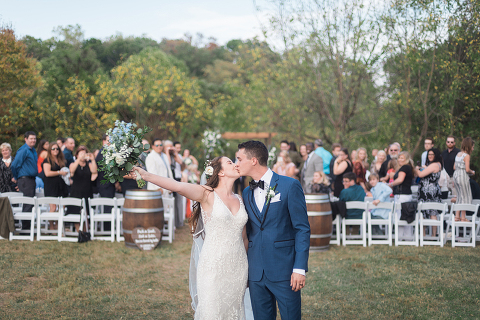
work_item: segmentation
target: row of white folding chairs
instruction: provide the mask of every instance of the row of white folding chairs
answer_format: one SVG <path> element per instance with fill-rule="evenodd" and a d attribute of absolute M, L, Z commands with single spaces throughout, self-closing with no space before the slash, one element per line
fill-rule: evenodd
<path fill-rule="evenodd" d="M 9 240 L 27 240 L 34 241 L 35 229 L 37 234 L 37 240 L 47 240 L 70 241 L 74 242 L 78 241 L 76 234 L 68 233 L 64 228 L 64 223 L 79 223 L 83 232 L 83 225 L 86 218 L 84 200 L 76 198 L 65 198 L 43 197 L 42 198 L 17 196 L 9 197 L 10 204 L 14 207 L 13 214 L 15 220 L 30 220 L 30 229 L 27 235 L 18 234 L 11 232 L 9 236 Z M 54 236 L 42 234 L 42 224 L 47 225 L 46 221 L 53 221 L 58 221 L 58 230 L 52 231 L 58 234 Z M 80 208 L 80 214 L 71 214 L 65 215 L 65 206 L 74 206 Z M 58 211 L 53 212 L 41 210 L 43 207 L 50 204 L 55 205 Z M 32 209 L 27 212 L 22 210 L 23 205 L 31 205 Z M 69 235 L 75 235 L 75 237 L 69 237 Z"/>
<path fill-rule="evenodd" d="M 10 240 L 29 240 L 33 242 L 36 226 L 37 240 L 75 241 L 77 239 L 67 236 L 72 234 L 64 230 L 64 222 L 81 223 L 81 229 L 86 218 L 86 213 L 84 200 L 75 198 L 60 198 L 50 197 L 34 198 L 18 196 L 18 193 L 12 193 L 9 198 L 10 202 L 13 206 L 14 220 L 31 220 L 31 227 L 27 236 L 10 233 Z M 122 226 L 123 217 L 122 210 L 125 199 L 107 198 L 88 198 L 90 217 L 90 231 L 92 240 L 109 240 L 113 242 L 116 234 L 117 241 L 124 241 Z M 162 240 L 168 241 L 172 244 L 174 237 L 174 198 L 163 198 L 165 223 L 162 234 Z M 81 214 L 73 214 L 65 215 L 65 205 L 81 206 Z M 97 224 L 107 222 L 111 222 L 111 230 L 107 232 L 97 232 Z M 49 221 L 57 221 L 59 226 L 57 230 L 48 230 L 47 228 Z M 23 204 L 34 206 L 31 212 L 23 212 L 22 208 Z M 112 206 L 111 213 L 105 213 L 104 206 Z M 49 204 L 55 205 L 56 211 L 50 212 Z M 57 235 L 45 235 L 45 233 L 57 233 Z"/>
<path fill-rule="evenodd" d="M 417 207 L 414 220 L 410 223 L 400 219 L 399 215 L 395 214 L 396 210 L 394 203 L 380 203 L 376 206 L 370 202 L 351 201 L 346 203 L 347 209 L 364 209 L 362 219 L 347 219 L 337 216 L 333 221 L 336 231 L 335 237 L 332 236 L 331 244 L 340 245 L 340 238 L 344 246 L 348 244 L 359 244 L 366 246 L 368 237 L 368 244 L 387 244 L 392 245 L 392 238 L 393 225 L 395 229 L 395 245 L 413 245 L 417 246 L 432 245 L 438 245 L 442 247 L 447 240 L 452 240 L 452 247 L 459 246 L 475 246 L 475 240 L 480 240 L 480 222 L 477 216 L 478 204 L 464 205 L 453 205 L 449 214 L 447 203 L 434 203 L 430 202 L 426 203 L 420 202 Z M 454 219 L 455 215 L 454 212 L 464 210 L 474 212 L 469 222 L 459 222 Z M 388 219 L 372 219 L 372 215 L 370 209 L 385 209 L 390 210 Z M 423 219 L 422 210 L 438 210 L 437 220 L 431 219 Z M 385 236 L 376 236 L 372 234 L 372 226 L 376 225 L 385 227 Z M 360 226 L 360 236 L 353 235 L 349 236 L 346 231 L 347 226 Z M 429 236 L 424 235 L 424 227 L 434 228 L 438 228 L 438 235 L 430 233 Z M 402 237 L 400 234 L 400 227 L 413 229 L 412 233 Z M 458 227 L 464 227 L 464 233 L 462 238 L 458 238 Z M 448 222 L 446 233 L 444 230 L 444 221 Z M 452 236 L 447 238 L 448 230 L 452 230 Z M 402 204 L 397 204 L 399 210 Z M 469 227 L 470 233 L 467 232 Z"/>

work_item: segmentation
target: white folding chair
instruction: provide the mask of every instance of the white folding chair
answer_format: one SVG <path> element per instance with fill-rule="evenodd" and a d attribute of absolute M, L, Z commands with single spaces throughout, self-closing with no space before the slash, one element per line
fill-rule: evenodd
<path fill-rule="evenodd" d="M 476 241 L 480 241 L 480 217 L 477 211 L 476 222 L 476 226 L 477 224 L 476 231 Z M 473 199 L 472 202 L 472 204 L 477 205 L 477 204 L 480 205 L 480 200 L 478 199 Z"/>
<path fill-rule="evenodd" d="M 59 241 L 78 242 L 78 230 L 75 232 L 69 232 L 65 230 L 64 225 L 65 222 L 72 223 L 80 223 L 79 231 L 83 231 L 83 225 L 86 218 L 86 212 L 85 203 L 84 199 L 68 197 L 66 198 L 60 198 L 60 212 L 61 212 L 58 230 L 59 237 Z M 68 214 L 68 208 L 65 206 L 73 206 L 80 207 L 80 214 L 72 213 Z"/>
<path fill-rule="evenodd" d="M 356 201 L 346 201 L 346 208 L 348 213 L 348 209 L 359 209 L 363 210 L 362 219 L 350 219 L 342 218 L 342 241 L 344 247 L 348 244 L 360 244 L 366 247 L 367 245 L 366 229 L 367 225 L 366 220 L 367 220 L 366 209 L 367 211 L 368 202 Z M 346 230 L 347 226 L 356 226 L 360 226 L 360 235 L 347 235 Z"/>
<path fill-rule="evenodd" d="M 114 198 L 89 198 L 88 201 L 89 205 L 90 219 L 90 231 L 92 240 L 109 240 L 114 243 L 115 237 L 115 205 L 116 203 Z M 111 226 L 110 235 L 106 236 L 95 236 L 95 232 L 97 231 L 97 223 L 103 225 L 104 222 L 111 222 Z M 103 210 L 97 210 L 99 209 L 103 209 L 104 206 L 111 206 L 112 208 L 111 213 L 104 213 Z"/>
<path fill-rule="evenodd" d="M 57 221 L 59 226 L 62 213 L 60 207 L 60 198 L 52 197 L 43 197 L 37 199 L 37 241 L 46 240 L 55 240 L 60 241 L 60 235 L 59 230 L 48 230 L 49 221 Z M 50 204 L 55 205 L 58 211 L 50 211 Z M 51 235 L 51 233 L 57 233 L 57 235 Z M 42 225 L 46 227 L 42 230 Z"/>
<path fill-rule="evenodd" d="M 450 225 L 451 226 L 447 225 L 447 233 L 451 227 L 451 234 L 452 247 L 459 246 L 468 246 L 475 247 L 477 229 L 476 228 L 477 212 L 480 204 L 452 204 L 451 215 Z M 455 213 L 458 211 L 468 211 L 473 212 L 473 216 L 467 216 L 468 222 L 455 221 Z M 459 235 L 459 231 L 456 227 L 463 227 L 463 234 L 461 238 Z"/>
<path fill-rule="evenodd" d="M 13 197 L 22 197 L 25 195 L 21 192 L 5 192 L 0 194 L 1 197 L 8 197 L 9 199 Z M 20 206 L 13 206 L 12 208 L 13 212 L 22 212 L 23 208 L 22 205 L 18 205 Z"/>
<path fill-rule="evenodd" d="M 7 198 L 16 197 L 22 197 L 25 195 L 21 192 L 4 192 L 0 194 L 1 197 L 9 197 Z"/>
<path fill-rule="evenodd" d="M 115 205 L 114 209 L 116 214 L 116 234 L 117 242 L 124 241 L 123 232 L 122 226 L 123 216 L 122 210 L 125 200 L 125 198 L 115 198 Z"/>
<path fill-rule="evenodd" d="M 392 247 L 392 218 L 394 207 L 394 203 L 390 202 L 381 202 L 376 205 L 372 203 L 368 203 L 367 211 L 368 213 L 368 245 L 370 246 L 373 244 L 387 244 Z M 374 209 L 385 209 L 389 210 L 388 219 L 373 219 L 370 210 Z M 372 235 L 372 227 L 373 225 L 381 226 L 385 226 L 385 235 Z"/>
<path fill-rule="evenodd" d="M 341 243 L 341 218 L 339 214 L 337 214 L 335 218 L 332 222 L 332 236 L 330 242 L 330 244 L 340 245 Z M 335 233 L 334 230 L 334 225 L 335 227 Z"/>
<path fill-rule="evenodd" d="M 162 197 L 162 199 L 164 207 L 164 221 L 165 221 L 163 230 L 162 235 L 162 240 L 165 240 L 170 242 L 168 243 L 172 243 L 174 239 L 175 223 L 175 198 L 173 197 Z"/>
<path fill-rule="evenodd" d="M 419 229 L 420 241 L 420 246 L 422 247 L 425 245 L 438 245 L 443 248 L 444 244 L 444 220 L 445 215 L 448 211 L 448 205 L 445 203 L 424 202 L 420 202 L 417 207 L 417 213 L 419 217 L 419 221 L 420 225 Z M 424 219 L 422 211 L 425 210 L 437 210 L 438 212 L 437 217 L 436 215 L 437 220 L 429 219 Z M 438 236 L 432 233 L 430 236 L 424 236 L 424 227 L 437 227 Z"/>
<path fill-rule="evenodd" d="M 19 205 L 20 211 L 13 211 L 14 220 L 30 220 L 30 230 L 28 235 L 23 235 L 19 234 L 21 230 L 16 230 L 12 233 L 11 231 L 9 234 L 9 241 L 16 240 L 27 240 L 34 241 L 35 223 L 35 218 L 37 210 L 37 197 L 25 197 L 21 196 L 19 197 L 13 197 L 9 198 L 10 205 Z M 27 212 L 23 212 L 23 204 L 33 205 L 32 210 Z"/>
<path fill-rule="evenodd" d="M 418 212 L 415 213 L 415 220 L 410 223 L 404 220 L 400 220 L 400 214 L 397 213 L 397 211 L 401 211 L 401 203 L 395 203 L 395 214 L 394 212 L 395 217 L 394 222 L 395 220 L 395 246 L 404 245 L 412 245 L 419 246 L 419 241 L 418 220 Z M 413 227 L 413 236 L 412 234 L 413 239 L 404 237 L 405 238 L 401 238 L 399 233 L 399 229 L 401 226 L 406 227 Z"/>

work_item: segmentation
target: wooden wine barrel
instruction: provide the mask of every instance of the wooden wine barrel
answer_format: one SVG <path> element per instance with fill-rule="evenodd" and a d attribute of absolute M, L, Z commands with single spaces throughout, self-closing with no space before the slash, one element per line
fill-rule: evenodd
<path fill-rule="evenodd" d="M 137 247 L 132 238 L 132 233 L 135 228 L 143 228 L 156 227 L 162 232 L 164 225 L 164 210 L 161 191 L 152 191 L 140 189 L 126 190 L 125 201 L 123 208 L 123 233 L 125 240 L 125 245 L 128 247 L 137 248 Z"/>
<path fill-rule="evenodd" d="M 310 225 L 311 232 L 310 241 L 310 251 L 324 251 L 328 250 L 332 234 L 332 213 L 328 194 L 306 194 L 305 197 L 306 201 L 308 218 Z"/>

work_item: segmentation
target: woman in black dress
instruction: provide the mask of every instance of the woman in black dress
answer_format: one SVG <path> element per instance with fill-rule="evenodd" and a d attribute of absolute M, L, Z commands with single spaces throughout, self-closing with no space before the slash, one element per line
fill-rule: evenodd
<path fill-rule="evenodd" d="M 47 197 L 68 197 L 68 188 L 62 176 L 67 175 L 68 171 L 62 171 L 61 168 L 65 167 L 65 159 L 62 151 L 56 142 L 51 142 L 47 150 L 47 154 L 42 164 L 42 168 L 45 175 L 44 182 L 44 195 Z M 56 221 L 49 221 L 49 229 L 57 230 Z M 50 212 L 55 212 L 57 208 L 55 204 L 50 204 Z"/>
<path fill-rule="evenodd" d="M 336 177 L 334 185 L 334 196 L 339 198 L 340 192 L 344 189 L 343 182 L 343 176 L 345 173 L 352 172 L 352 164 L 350 159 L 348 149 L 343 147 L 340 151 L 334 163 L 333 173 Z"/>
<path fill-rule="evenodd" d="M 84 199 L 88 216 L 88 199 L 93 197 L 92 181 L 96 179 L 98 174 L 97 167 L 94 156 L 88 150 L 85 146 L 82 145 L 77 148 L 75 155 L 75 161 L 70 164 L 70 171 L 72 182 L 70 193 L 70 196 L 76 198 Z M 69 206 L 67 210 L 67 214 L 80 214 L 81 207 Z M 78 232 L 79 228 L 79 223 L 75 223 L 75 228 Z"/>

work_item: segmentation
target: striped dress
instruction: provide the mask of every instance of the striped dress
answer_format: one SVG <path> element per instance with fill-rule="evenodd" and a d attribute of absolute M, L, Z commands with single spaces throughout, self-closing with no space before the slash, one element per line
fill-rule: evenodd
<path fill-rule="evenodd" d="M 455 170 L 453 176 L 454 182 L 457 192 L 457 199 L 456 204 L 472 204 L 472 195 L 470 186 L 469 177 L 466 171 L 466 166 L 464 160 L 466 153 L 462 153 L 461 157 L 457 155 L 455 158 Z"/>

